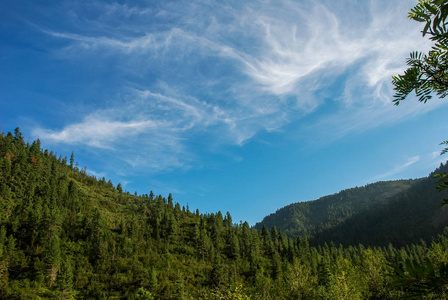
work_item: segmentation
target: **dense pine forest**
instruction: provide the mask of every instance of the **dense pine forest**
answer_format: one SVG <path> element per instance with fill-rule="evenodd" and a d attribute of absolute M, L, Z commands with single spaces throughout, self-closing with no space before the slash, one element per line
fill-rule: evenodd
<path fill-rule="evenodd" d="M 270 228 L 274 226 L 283 231 L 288 237 L 307 236 L 311 245 L 321 245 L 329 241 L 347 246 L 362 244 L 366 246 L 386 246 L 390 244 L 397 247 L 405 246 L 410 243 L 417 243 L 422 239 L 429 243 L 434 236 L 441 233 L 448 224 L 448 206 L 441 207 L 442 200 L 448 196 L 448 191 L 440 192 L 435 188 L 438 180 L 433 175 L 448 171 L 448 165 L 439 165 L 441 166 L 427 177 L 413 180 L 402 180 L 378 182 L 364 186 L 344 190 L 336 194 L 323 197 L 317 200 L 291 204 L 264 218 L 262 222 L 256 224 L 254 228 L 261 229 L 264 225 Z"/>
<path fill-rule="evenodd" d="M 0 134 L 0 299 L 407 299 L 411 298 L 440 299 L 447 297 L 448 269 L 448 236 L 443 234 L 436 236 L 433 241 L 424 240 L 398 248 L 393 245 L 341 245 L 330 240 L 311 247 L 305 235 L 289 238 L 275 227 L 257 230 L 246 223 L 234 224 L 230 213 L 201 214 L 198 210 L 192 211 L 175 202 L 171 195 L 156 195 L 151 191 L 143 195 L 131 194 L 104 178 L 99 179 L 88 175 L 85 168 L 79 169 L 72 154 L 70 158 L 58 156 L 51 151 L 41 149 L 40 140 L 27 144 L 17 128 L 14 133 Z M 414 184 L 410 181 L 399 182 L 408 192 Z M 399 222 L 404 223 L 410 219 L 402 218 Z M 351 232 L 343 232 L 349 239 Z"/>

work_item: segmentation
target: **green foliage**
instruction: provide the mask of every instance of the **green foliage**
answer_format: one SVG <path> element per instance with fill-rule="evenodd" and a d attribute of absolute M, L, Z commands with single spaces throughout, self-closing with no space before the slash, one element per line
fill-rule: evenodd
<path fill-rule="evenodd" d="M 441 153 L 441 155 L 448 153 L 448 147 L 447 147 L 443 149 Z M 448 145 L 448 140 L 443 142 L 439 145 Z"/>
<path fill-rule="evenodd" d="M 142 287 L 140 287 L 137 291 L 134 298 L 136 300 L 153 300 L 154 298 L 151 293 Z"/>
<path fill-rule="evenodd" d="M 390 275 L 393 280 L 392 285 L 399 288 L 406 290 L 410 296 L 420 298 L 421 295 L 426 295 L 435 294 L 439 296 L 447 296 L 445 287 L 448 285 L 448 264 L 441 262 L 436 266 L 427 257 L 424 262 L 420 263 L 415 259 L 408 259 L 400 266 L 394 268 L 395 274 Z"/>
<path fill-rule="evenodd" d="M 446 172 L 442 172 L 434 175 L 434 178 L 438 178 L 438 180 L 436 188 L 441 192 L 448 188 L 448 176 Z M 444 199 L 443 200 L 442 205 L 447 205 L 448 203 L 448 199 L 446 198 Z"/>
<path fill-rule="evenodd" d="M 250 298 L 249 296 L 244 293 L 244 289 L 242 284 L 236 284 L 236 285 L 223 288 L 215 289 L 217 290 L 213 291 L 208 295 L 207 294 L 207 299 L 220 300 L 249 300 Z"/>
<path fill-rule="evenodd" d="M 424 244 L 397 249 L 391 245 L 387 248 L 366 248 L 360 245 L 343 248 L 330 242 L 318 247 L 311 246 L 305 236 L 294 239 L 287 238 L 280 228 L 265 227 L 259 232 L 246 222 L 234 225 L 230 213 L 202 214 L 181 209 L 170 194 L 166 199 L 151 192 L 140 196 L 125 193 L 104 178 L 98 179 L 72 167 L 72 163 L 48 151 L 40 150 L 40 142 L 24 143 L 20 131 L 16 130 L 14 134 L 0 135 L 0 299 L 337 299 L 396 299 L 410 295 L 412 290 L 399 286 L 393 286 L 391 278 L 386 276 L 392 269 L 391 265 L 403 265 L 407 259 L 415 259 L 419 264 L 429 258 L 433 264 L 448 264 L 448 240 L 444 235 L 429 247 Z M 337 207 L 338 200 L 329 197 L 331 208 L 321 215 L 316 213 L 320 220 L 339 220 L 338 214 L 351 215 L 350 205 Z M 411 190 L 414 181 L 392 183 L 395 192 L 388 191 L 387 184 L 382 185 L 382 195 L 392 195 L 398 190 Z M 349 200 L 349 193 L 357 194 L 356 189 L 338 196 Z M 436 275 L 445 273 L 437 270 Z"/>
<path fill-rule="evenodd" d="M 443 200 L 444 193 L 438 193 L 434 188 L 433 174 L 427 177 L 415 180 L 402 180 L 373 183 L 365 186 L 348 189 L 313 201 L 294 203 L 287 206 L 264 218 L 262 222 L 256 224 L 255 228 L 260 229 L 264 226 L 270 228 L 275 226 L 292 238 L 300 236 L 307 236 L 311 245 L 321 245 L 330 240 L 347 246 L 361 244 L 375 246 L 386 246 L 390 243 L 396 246 L 419 242 L 421 237 L 428 240 L 442 232 L 443 228 L 448 225 L 448 221 L 444 216 L 444 212 L 440 210 L 440 204 Z M 441 173 L 446 172 L 448 165 L 442 165 L 434 173 Z M 414 230 L 409 230 L 410 225 Z"/>
<path fill-rule="evenodd" d="M 120 182 L 117 186 L 117 190 L 120 194 L 121 192 L 122 194 L 123 190 L 121 183 Z"/>
<path fill-rule="evenodd" d="M 448 5 L 446 1 L 442 0 L 419 0 L 419 3 L 413 8 L 409 14 L 409 18 L 416 21 L 426 23 L 422 32 L 423 36 L 429 35 L 434 44 L 431 50 L 426 54 L 419 52 L 412 52 L 407 60 L 408 69 L 401 75 L 393 76 L 393 83 L 395 92 L 394 99 L 396 106 L 409 95 L 413 90 L 421 102 L 426 102 L 431 99 L 433 92 L 441 98 L 447 97 L 448 91 L 448 35 L 446 18 L 448 14 Z"/>

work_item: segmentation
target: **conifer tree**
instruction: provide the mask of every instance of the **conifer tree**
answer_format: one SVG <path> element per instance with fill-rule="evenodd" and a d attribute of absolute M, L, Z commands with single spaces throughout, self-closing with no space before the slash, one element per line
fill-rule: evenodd
<path fill-rule="evenodd" d="M 120 193 L 124 192 L 123 191 L 123 189 L 121 183 L 118 183 L 117 187 L 117 191 Z"/>
<path fill-rule="evenodd" d="M 72 152 L 70 158 L 70 168 L 73 168 L 74 166 L 74 152 Z"/>
<path fill-rule="evenodd" d="M 73 273 L 71 263 L 68 257 L 65 257 L 65 258 L 61 260 L 61 264 L 60 269 L 58 273 L 57 280 L 57 284 L 61 295 L 60 299 L 71 299 L 72 290 L 73 284 Z"/>

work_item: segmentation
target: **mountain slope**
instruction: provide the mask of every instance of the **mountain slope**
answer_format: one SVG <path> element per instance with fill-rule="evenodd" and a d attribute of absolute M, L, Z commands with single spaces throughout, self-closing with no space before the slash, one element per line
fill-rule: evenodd
<path fill-rule="evenodd" d="M 290 239 L 275 229 L 258 231 L 249 227 L 248 223 L 233 224 L 230 213 L 202 214 L 181 207 L 170 195 L 166 198 L 152 194 L 132 195 L 108 181 L 87 175 L 86 169 L 78 170 L 73 158 L 57 158 L 53 152 L 40 150 L 40 142 L 26 143 L 17 128 L 15 133 L 0 134 L 0 299 L 268 299 L 409 299 L 405 288 L 395 285 L 391 276 L 392 266 L 403 266 L 409 257 L 420 262 L 430 260 L 436 265 L 446 261 L 445 254 L 448 250 L 448 237 L 441 236 L 430 245 L 412 244 L 403 249 L 355 246 L 346 248 L 329 245 L 322 247 L 311 247 L 306 238 Z M 382 195 L 388 197 L 412 189 L 413 183 L 399 182 L 392 193 L 386 186 Z M 429 291 L 428 297 L 446 299 L 448 295 L 444 289 Z"/>
<path fill-rule="evenodd" d="M 403 180 L 379 182 L 360 187 L 344 190 L 336 194 L 323 197 L 313 201 L 294 203 L 280 209 L 265 218 L 261 222 L 256 224 L 254 228 L 261 229 L 264 225 L 270 228 L 275 226 L 290 237 L 308 236 L 311 244 L 321 244 L 332 241 L 346 245 L 355 245 L 360 244 L 376 246 L 391 244 L 398 246 L 413 242 L 418 242 L 420 238 L 429 239 L 443 230 L 444 226 L 448 225 L 448 211 L 446 207 L 440 207 L 444 194 L 440 193 L 435 189 L 436 182 L 431 173 L 429 177 L 412 180 Z M 446 171 L 447 167 L 442 165 L 434 173 Z"/>
<path fill-rule="evenodd" d="M 215 288 L 228 286 L 229 282 L 247 282 L 253 277 L 249 269 L 254 266 L 248 263 L 236 269 L 235 260 L 248 262 L 248 248 L 261 239 L 260 234 L 245 223 L 236 228 L 232 222 L 230 214 L 205 214 L 194 213 L 174 202 L 171 194 L 166 198 L 152 193 L 136 196 L 123 191 L 120 184 L 116 187 L 104 178 L 100 179 L 87 175 L 85 170 L 74 167 L 73 160 L 56 156 L 52 151 L 41 151 L 39 139 L 31 144 L 24 142 L 20 132 L 17 128 L 15 133 L 0 134 L 0 299 L 155 299 L 213 298 L 212 292 Z M 270 257 L 257 251 L 258 256 L 270 264 Z M 233 275 L 228 277 L 231 268 Z"/>

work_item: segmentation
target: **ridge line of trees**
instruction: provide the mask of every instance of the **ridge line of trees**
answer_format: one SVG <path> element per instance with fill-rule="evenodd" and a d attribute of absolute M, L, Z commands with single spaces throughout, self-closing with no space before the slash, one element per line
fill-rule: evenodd
<path fill-rule="evenodd" d="M 448 262 L 448 239 L 445 234 L 429 244 L 423 242 L 396 248 L 391 245 L 380 247 L 351 246 L 345 247 L 329 242 L 311 247 L 306 236 L 290 239 L 275 227 L 269 229 L 265 226 L 259 231 L 249 227 L 247 222 L 234 224 L 230 213 L 200 214 L 181 207 L 172 197 L 155 196 L 153 192 L 138 196 L 122 192 L 104 178 L 98 179 L 72 166 L 74 159 L 58 158 L 50 151 L 40 149 L 40 140 L 25 144 L 18 128 L 14 133 L 0 134 L 0 299 L 265 299 L 407 299 L 412 291 L 395 270 L 414 270 L 406 264 L 408 259 L 422 264 L 429 260 L 435 266 Z M 427 297 L 447 297 L 446 287 L 442 285 L 427 292 Z"/>

